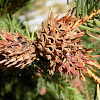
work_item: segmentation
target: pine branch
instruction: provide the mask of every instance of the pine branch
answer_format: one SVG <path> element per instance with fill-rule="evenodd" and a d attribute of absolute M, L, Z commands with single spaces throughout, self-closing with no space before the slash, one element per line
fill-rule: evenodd
<path fill-rule="evenodd" d="M 94 10 L 97 10 L 97 12 L 100 7 L 100 0 L 72 0 L 75 2 L 76 6 L 76 17 L 78 18 L 79 17 L 83 18 L 84 16 L 89 15 L 92 13 L 93 13 Z M 68 2 L 69 0 L 66 1 Z"/>
<path fill-rule="evenodd" d="M 18 20 L 19 19 L 13 18 L 12 19 L 9 15 L 9 14 L 6 15 L 1 17 L 0 20 L 1 24 L 0 25 L 0 33 L 2 33 L 2 30 L 4 26 L 5 28 L 9 33 L 11 30 L 14 32 L 22 33 L 23 35 L 24 31 L 24 29 L 22 29 L 22 26 Z M 25 35 L 26 34 L 24 34 L 24 35 Z"/>

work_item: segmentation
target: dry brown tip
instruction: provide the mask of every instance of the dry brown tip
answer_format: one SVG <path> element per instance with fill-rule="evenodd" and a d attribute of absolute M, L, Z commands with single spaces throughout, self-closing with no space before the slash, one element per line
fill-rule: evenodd
<path fill-rule="evenodd" d="M 94 80 L 98 82 L 100 85 L 100 78 L 97 77 L 99 76 L 97 76 L 87 68 L 87 73 L 90 77 L 94 78 Z"/>

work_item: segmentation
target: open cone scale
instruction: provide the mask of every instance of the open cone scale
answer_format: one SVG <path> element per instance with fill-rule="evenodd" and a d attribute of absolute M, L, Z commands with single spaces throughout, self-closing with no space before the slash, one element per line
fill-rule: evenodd
<path fill-rule="evenodd" d="M 52 18 L 53 12 L 51 14 L 49 18 L 48 17 L 47 25 L 45 24 L 45 20 L 42 24 L 42 30 L 40 31 L 36 31 L 37 37 L 37 39 L 33 41 L 32 40 L 28 40 L 26 37 L 21 34 L 16 33 L 12 32 L 8 33 L 5 29 L 2 30 L 4 31 L 0 34 L 3 40 L 0 40 L 0 68 L 7 68 L 18 67 L 23 68 L 23 67 L 31 65 L 37 58 L 40 58 L 40 60 L 42 60 L 41 58 L 45 59 L 46 59 L 47 63 L 47 68 L 54 74 L 56 70 L 60 70 L 59 71 L 62 77 L 63 72 L 64 73 L 66 77 L 66 81 L 67 81 L 67 77 L 69 73 L 71 79 L 72 79 L 74 74 L 76 77 L 77 78 L 81 77 L 84 81 L 85 79 L 84 74 L 87 73 L 100 83 L 100 79 L 93 73 L 92 74 L 91 70 L 97 72 L 92 68 L 95 67 L 99 69 L 100 69 L 100 66 L 96 61 L 89 58 L 89 57 L 95 57 L 88 54 L 89 51 L 91 51 L 91 49 L 88 49 L 84 47 L 84 45 L 79 44 L 81 40 L 80 39 L 85 33 L 81 31 L 78 27 L 82 24 L 89 19 L 90 19 L 96 14 L 100 13 L 100 8 L 96 13 L 96 11 L 89 16 L 87 16 L 82 19 L 78 19 L 74 16 L 73 15 L 73 10 L 75 9 L 71 9 L 65 16 L 59 19 L 58 20 L 59 15 L 54 19 Z M 99 57 L 97 54 L 96 58 L 97 57 Z M 85 66 L 88 65 L 88 67 Z"/>

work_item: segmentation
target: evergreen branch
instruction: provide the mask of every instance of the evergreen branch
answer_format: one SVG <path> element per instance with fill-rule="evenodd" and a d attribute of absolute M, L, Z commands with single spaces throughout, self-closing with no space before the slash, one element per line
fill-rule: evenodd
<path fill-rule="evenodd" d="M 78 17 L 82 18 L 87 15 L 91 15 L 89 14 L 93 13 L 94 10 L 98 10 L 100 7 L 100 0 L 73 0 L 74 3 L 75 1 L 76 7 L 76 15 L 77 19 Z M 70 1 L 68 0 L 67 0 L 67 4 L 70 4 L 68 2 Z"/>
<path fill-rule="evenodd" d="M 87 34 L 91 37 L 98 41 L 100 41 L 100 35 L 97 35 L 90 32 L 86 32 L 86 34 Z M 96 36 L 95 37 L 95 35 L 96 35 Z"/>
<path fill-rule="evenodd" d="M 94 33 L 96 33 L 100 34 L 100 30 L 98 29 L 92 28 L 82 25 L 81 24 L 79 28 L 81 28 L 79 29 L 86 31 L 84 30 L 90 31 Z"/>
<path fill-rule="evenodd" d="M 0 33 L 2 33 L 2 30 L 4 26 L 5 28 L 9 33 L 11 31 L 21 33 L 23 34 L 24 32 L 24 29 L 22 29 L 22 25 L 19 23 L 18 19 L 14 18 L 11 18 L 9 15 L 9 14 L 6 15 L 1 17 L 0 20 L 0 24 L 1 22 L 0 27 Z M 25 35 L 26 34 L 24 34 L 24 35 Z"/>

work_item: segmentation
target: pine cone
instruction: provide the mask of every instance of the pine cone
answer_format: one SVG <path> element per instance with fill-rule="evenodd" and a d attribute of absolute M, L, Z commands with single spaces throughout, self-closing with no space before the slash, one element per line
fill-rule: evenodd
<path fill-rule="evenodd" d="M 37 36 L 38 39 L 34 41 L 31 41 L 24 37 L 23 35 L 15 33 L 12 32 L 8 33 L 4 30 L 1 36 L 4 40 L 0 40 L 0 62 L 1 66 L 0 68 L 9 67 L 20 67 L 22 68 L 31 64 L 37 58 L 39 58 L 42 64 L 45 60 L 46 61 L 45 63 L 47 67 L 52 73 L 53 75 L 56 70 L 57 70 L 61 73 L 61 77 L 63 72 L 64 73 L 66 77 L 66 82 L 67 80 L 68 73 L 69 74 L 72 81 L 73 75 L 78 78 L 79 76 L 85 80 L 84 74 L 87 73 L 100 83 L 100 79 L 93 73 L 90 71 L 93 70 L 94 72 L 95 70 L 91 67 L 93 66 L 98 68 L 99 69 L 100 69 L 100 65 L 94 60 L 93 60 L 88 57 L 94 57 L 94 56 L 88 54 L 91 50 L 84 47 L 84 45 L 80 45 L 80 37 L 82 37 L 84 33 L 85 32 L 81 32 L 81 31 L 78 27 L 83 23 L 89 19 L 91 19 L 95 14 L 100 13 L 100 8 L 99 11 L 92 13 L 88 18 L 87 16 L 82 19 L 76 19 L 74 15 L 73 17 L 73 10 L 75 9 L 73 9 L 69 11 L 65 16 L 58 20 L 56 19 L 60 16 L 58 15 L 53 21 L 52 17 L 53 13 L 52 12 L 48 20 L 47 25 L 45 25 L 45 20 L 42 24 L 42 30 L 36 32 Z M 92 69 L 90 70 L 89 71 L 89 68 Z M 97 56 L 99 55 L 95 56 L 96 57 L 99 57 Z M 88 67 L 85 66 L 88 65 Z"/>
<path fill-rule="evenodd" d="M 26 66 L 31 64 L 36 58 L 35 47 L 32 43 L 34 42 L 30 41 L 21 34 L 16 33 L 12 32 L 9 33 L 4 30 L 6 29 L 3 29 L 3 33 L 1 35 L 0 33 L 1 37 L 5 40 L 0 40 L 0 66 L 1 66 L 0 68 L 13 67 L 20 67 L 22 68 Z"/>
<path fill-rule="evenodd" d="M 71 80 L 72 80 L 74 74 L 76 77 L 82 77 L 85 81 L 84 73 L 88 73 L 86 65 L 92 69 L 93 70 L 92 66 L 96 67 L 100 69 L 100 65 L 95 61 L 91 59 L 88 58 L 93 56 L 89 55 L 86 55 L 86 53 L 91 51 L 91 49 L 88 49 L 83 46 L 85 45 L 81 45 L 79 44 L 80 40 L 80 37 L 82 37 L 84 33 L 85 32 L 81 32 L 78 28 L 82 23 L 91 18 L 92 17 L 85 17 L 84 19 L 80 19 L 80 20 L 75 18 L 75 16 L 73 16 L 73 9 L 69 11 L 65 16 L 58 20 L 57 19 L 59 15 L 53 20 L 52 18 L 53 12 L 51 14 L 46 27 L 45 22 L 42 23 L 42 30 L 41 32 L 37 31 L 37 36 L 38 38 L 35 44 L 36 44 L 36 49 L 38 57 L 46 58 L 48 63 L 49 70 L 51 71 L 51 74 L 54 74 L 55 70 L 59 70 L 60 74 L 61 72 L 61 77 L 63 72 L 64 72 L 66 77 L 66 81 L 67 81 L 67 77 L 69 73 Z M 89 16 L 94 16 L 96 12 Z"/>

